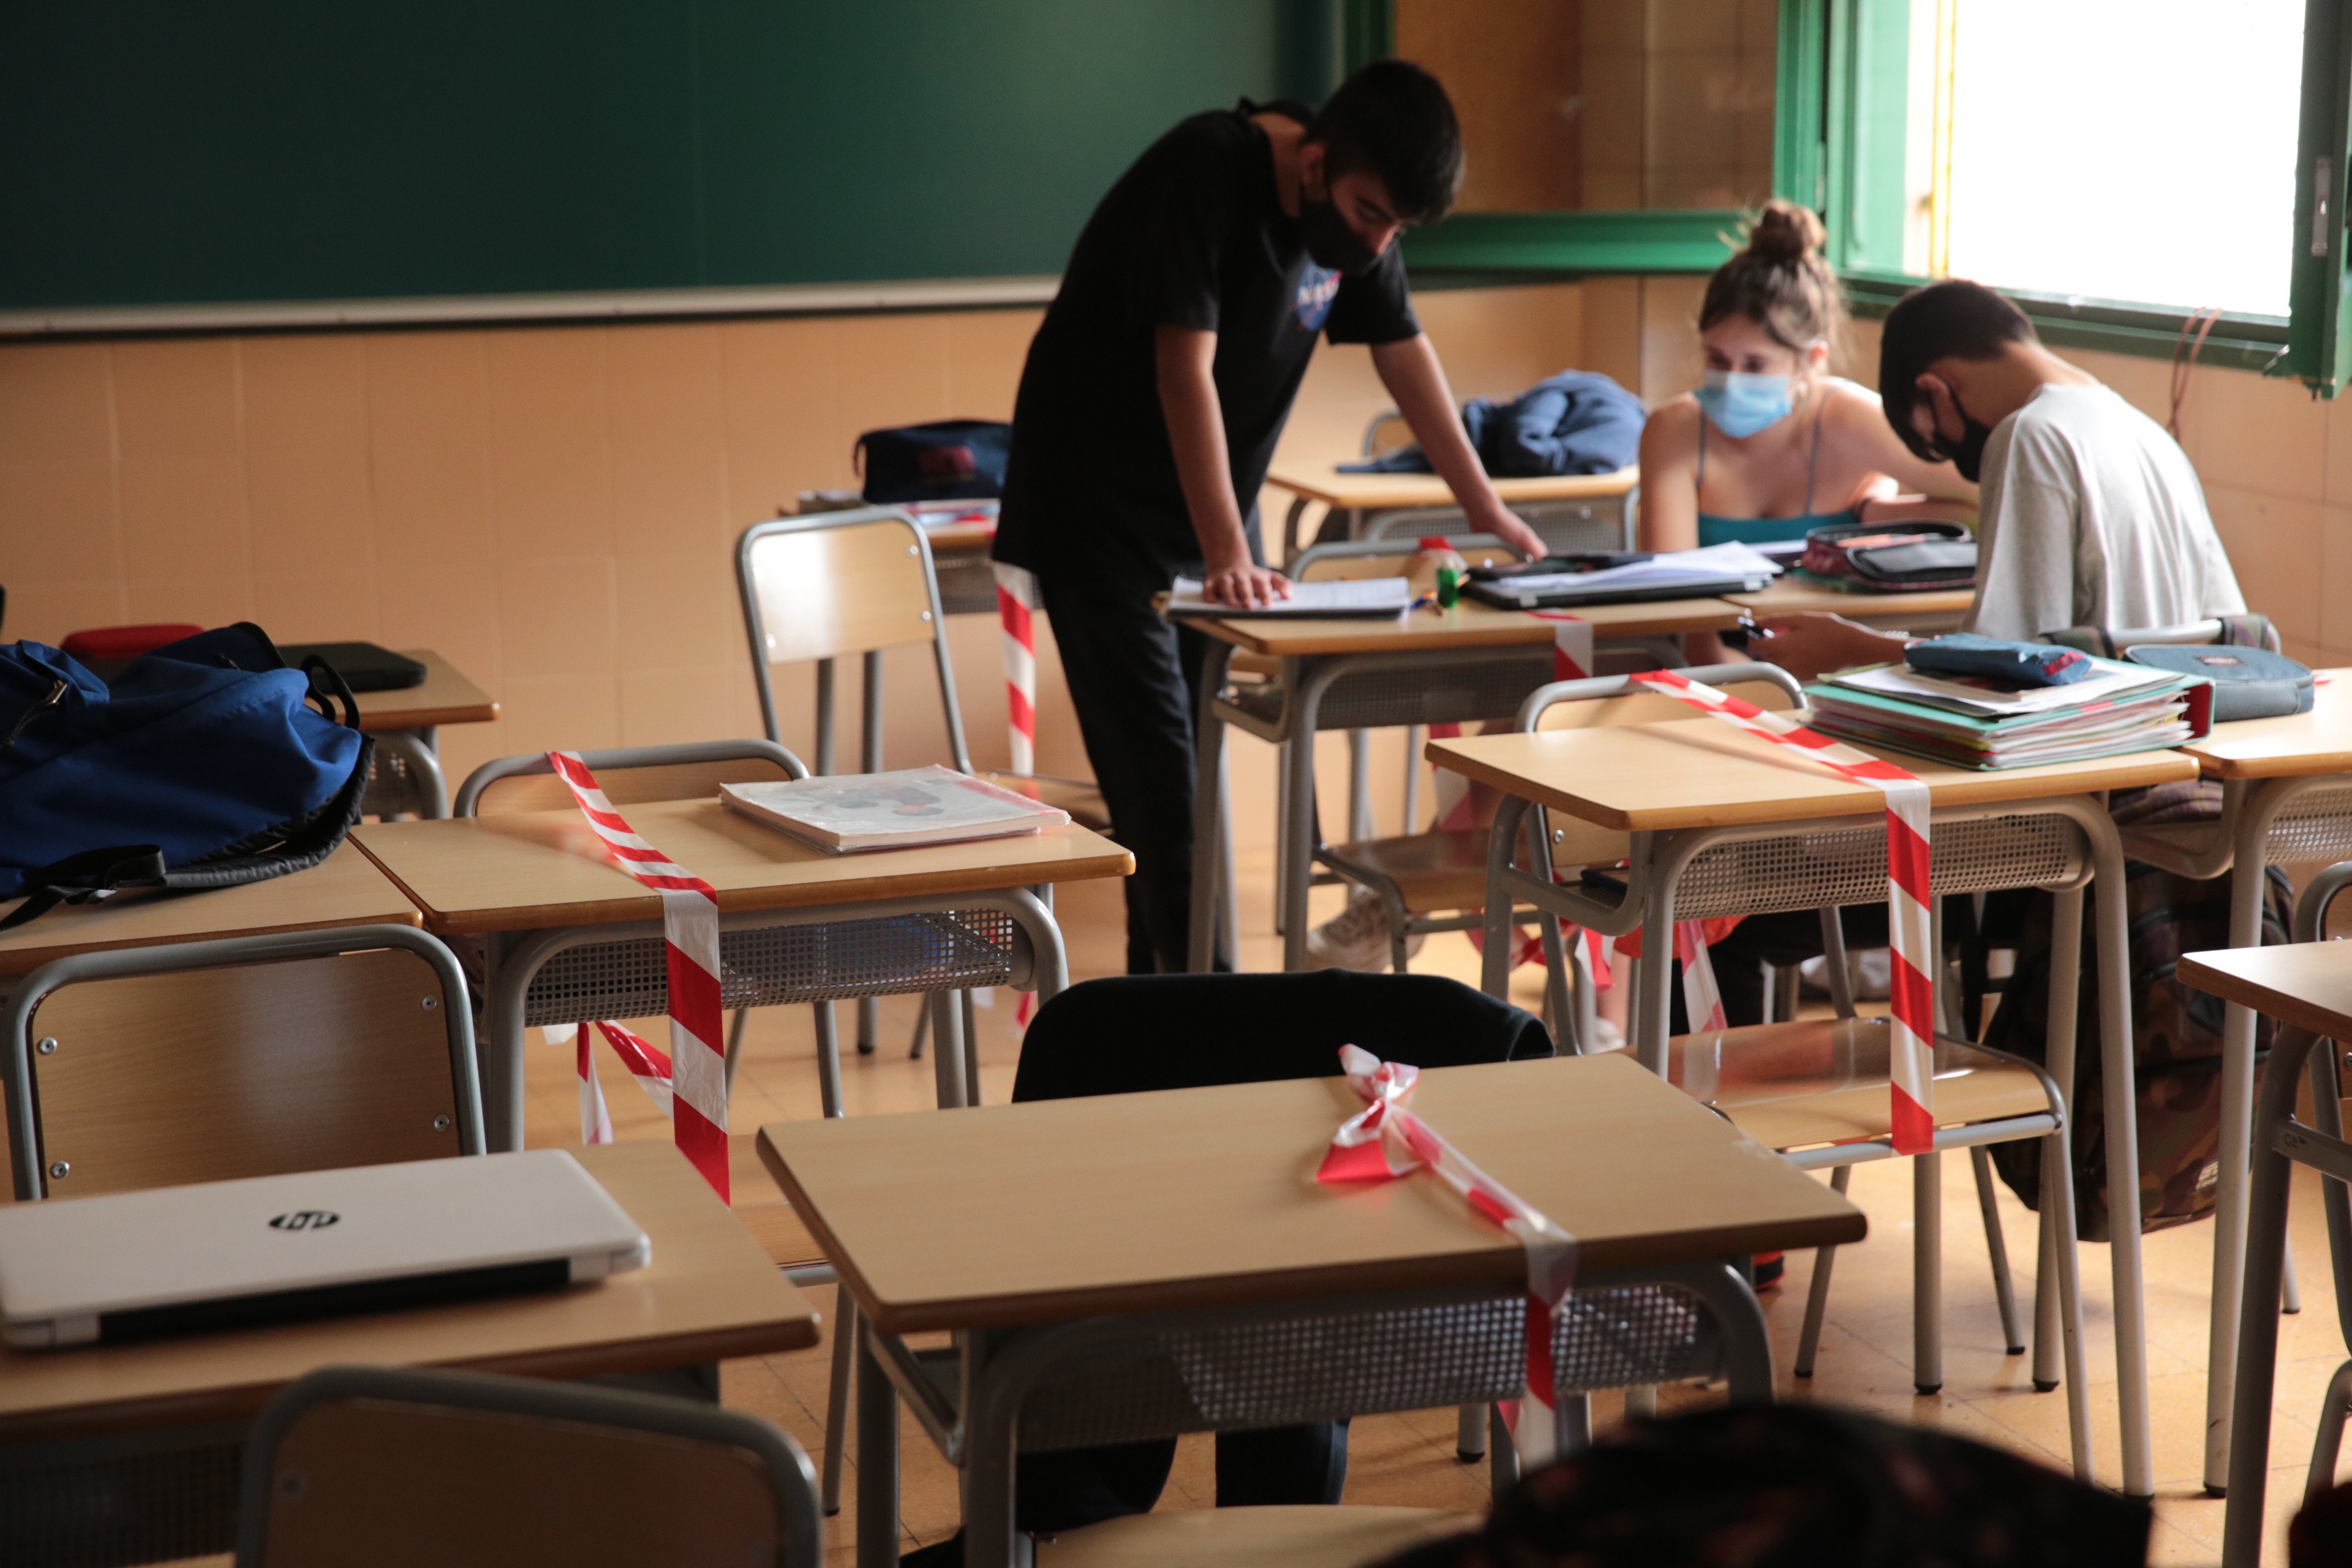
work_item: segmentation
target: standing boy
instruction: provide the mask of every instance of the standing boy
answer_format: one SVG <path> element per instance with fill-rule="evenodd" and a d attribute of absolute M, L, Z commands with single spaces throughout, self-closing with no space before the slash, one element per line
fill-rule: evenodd
<path fill-rule="evenodd" d="M 1255 500 L 1318 337 L 1369 344 L 1377 372 L 1475 528 L 1538 555 L 1537 538 L 1503 507 L 1464 436 L 1440 363 L 1414 319 L 1396 238 L 1405 226 L 1439 217 L 1453 202 L 1463 171 L 1458 123 L 1442 86 L 1420 67 L 1391 59 L 1355 72 L 1318 112 L 1284 102 L 1194 115 L 1163 136 L 1111 187 L 1083 232 L 1028 357 L 1016 404 L 1013 450 L 994 556 L 1036 574 L 1086 744 L 1118 835 L 1138 863 L 1126 889 L 1130 973 L 1181 972 L 1187 964 L 1201 635 L 1165 622 L 1151 602 L 1180 574 L 1202 576 L 1213 600 L 1249 607 L 1288 596 L 1287 580 L 1262 563 Z"/>

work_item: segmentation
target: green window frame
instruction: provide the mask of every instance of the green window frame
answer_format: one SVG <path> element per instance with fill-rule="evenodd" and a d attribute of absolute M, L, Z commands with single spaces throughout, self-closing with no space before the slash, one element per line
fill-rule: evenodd
<path fill-rule="evenodd" d="M 1905 292 L 1927 280 L 1904 268 L 1911 0 L 1780 0 L 1773 193 L 1822 213 L 1829 250 L 1859 314 L 1880 315 Z M 2290 317 L 2223 312 L 2211 324 L 2200 362 L 2300 377 L 2320 396 L 2333 397 L 2352 383 L 2352 268 L 2347 268 L 2347 222 L 2352 210 L 2352 0 L 2306 0 Z M 1733 209 L 1460 214 L 1406 237 L 1404 254 L 1417 283 L 1435 285 L 1633 274 L 1688 274 L 1711 272 L 1727 256 L 1723 239 L 1747 216 Z M 2176 351 L 2190 312 L 2143 304 L 2007 289 L 2052 344 L 2168 359 Z M 1348 68 L 1389 53 L 1393 42 L 1392 0 L 1343 0 L 1342 44 Z"/>

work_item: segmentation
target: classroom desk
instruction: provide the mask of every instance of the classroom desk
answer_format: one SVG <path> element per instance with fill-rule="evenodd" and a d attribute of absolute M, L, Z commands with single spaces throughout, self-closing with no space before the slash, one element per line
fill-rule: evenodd
<path fill-rule="evenodd" d="M 943 615 L 979 614 L 994 616 L 999 611 L 991 554 L 996 524 L 983 521 L 946 523 L 924 527 L 924 535 L 931 552 Z"/>
<path fill-rule="evenodd" d="M 2344 1143 L 2340 1089 L 2324 1042 L 2352 1040 L 2352 947 L 2318 940 L 2313 931 L 2299 931 L 2294 944 L 2183 954 L 2176 970 L 2179 981 L 2241 1008 L 2275 1017 L 2282 1025 L 2265 1070 L 2251 1157 L 2251 1188 L 2240 1316 L 2242 1335 L 2233 1349 L 2234 1377 L 2222 1560 L 2231 1568 L 2253 1568 L 2262 1555 L 2279 1326 L 2276 1308 L 2284 1273 L 2289 1185 L 2293 1163 L 2308 1164 L 2338 1181 L 2352 1179 L 2352 1147 Z M 2342 1187 L 2331 1181 L 2322 1186 L 2337 1280 L 2343 1279 L 2342 1251 L 2352 1238 L 2352 1212 Z M 2298 1079 L 2308 1065 L 2315 1120 L 2303 1123 L 2295 1111 Z M 2339 1299 L 2338 1323 L 2350 1321 Z M 2307 891 L 2297 924 L 2313 900 Z"/>
<path fill-rule="evenodd" d="M 1344 519 L 1344 538 L 1360 538 L 1373 513 L 1457 506 L 1444 479 L 1433 473 L 1343 473 L 1332 463 L 1277 463 L 1269 469 L 1266 482 L 1290 492 L 1294 499 L 1285 517 L 1280 561 L 1287 562 L 1298 552 L 1297 528 L 1308 504 L 1320 501 Z M 1639 468 L 1630 467 L 1607 475 L 1492 479 L 1496 491 L 1507 506 L 1528 503 L 1589 501 L 1607 535 L 1580 548 L 1624 548 L 1626 499 L 1639 483 Z"/>
<path fill-rule="evenodd" d="M 724 1006 L 731 1008 L 1011 984 L 1049 996 L 1067 984 L 1059 928 L 1031 888 L 1129 873 L 1133 862 L 1125 849 L 1075 826 L 1028 836 L 852 855 L 833 855 L 727 810 L 713 798 L 637 804 L 626 813 L 637 832 L 715 887 L 720 915 Z M 481 1046 L 486 1128 L 492 1149 L 521 1147 L 525 1026 L 658 1015 L 667 1005 L 658 896 L 618 868 L 576 809 L 446 820 L 363 824 L 352 837 L 421 909 L 426 928 L 446 938 L 479 939 L 486 979 Z M 968 1098 L 960 1030 L 945 1027 L 933 1060 L 948 1103 Z"/>
<path fill-rule="evenodd" d="M 1371 1300 L 1389 1312 L 1424 1304 L 1512 1300 L 1525 1289 L 1520 1246 L 1426 1174 L 1369 1187 L 1320 1187 L 1312 1173 L 1335 1128 L 1362 1103 L 1337 1077 L 987 1107 L 955 1117 L 900 1115 L 771 1124 L 758 1137 L 761 1159 L 820 1240 L 860 1310 L 858 1535 L 860 1568 L 896 1562 L 897 1390 L 963 1468 L 967 1561 L 993 1565 L 1010 1557 L 1012 1433 L 1032 1448 L 1042 1401 L 1023 1403 L 1056 1350 L 1185 1334 L 1211 1355 L 1216 1329 L 1303 1320 L 1323 1324 Z M 1765 1249 L 1853 1240 L 1866 1230 L 1862 1214 L 1685 1097 L 1622 1059 L 1565 1058 L 1425 1072 L 1413 1108 L 1482 1167 L 1578 1238 L 1580 1287 L 1711 1274 L 1735 1315 L 1755 1313 L 1753 1300 L 1719 1260 Z M 944 1387 L 904 1337 L 938 1329 L 958 1333 Z M 1090 1437 L 1098 1443 L 1214 1427 L 1213 1413 L 1163 1427 Z M 1486 1390 L 1422 1389 L 1422 1408 L 1486 1400 Z M 1344 1364 L 1353 1348 L 1334 1330 L 1317 1358 Z M 1181 1379 L 1213 1405 L 1216 1368 Z"/>
<path fill-rule="evenodd" d="M 806 1347 L 817 1342 L 817 1315 L 676 1150 L 666 1142 L 639 1141 L 579 1150 L 576 1156 L 646 1231 L 654 1245 L 649 1267 L 597 1284 L 552 1293 L 154 1342 L 36 1352 L 0 1348 L 0 1493 L 47 1485 L 82 1494 L 101 1479 L 144 1479 L 151 1492 L 139 1524 L 167 1529 L 174 1512 L 194 1533 L 169 1541 L 170 1551 L 111 1561 L 150 1561 L 225 1550 L 233 1543 L 238 1450 L 246 1425 L 282 1385 L 318 1367 L 341 1363 L 441 1367 L 568 1380 L 614 1373 L 686 1371 L 716 1399 L 715 1363 Z M 5 1463 L 36 1444 L 40 1469 L 28 1472 Z"/>
<path fill-rule="evenodd" d="M 79 952 L 365 924 L 417 925 L 420 916 L 406 896 L 356 847 L 346 842 L 318 867 L 269 880 L 203 892 L 125 891 L 100 903 L 58 906 L 22 927 L 0 933 L 0 994 L 6 990 L 5 977 L 26 973 L 47 962 Z"/>
<path fill-rule="evenodd" d="M 1283 748 L 1276 912 L 1287 970 L 1303 964 L 1307 888 L 1323 847 L 1317 833 L 1314 742 L 1317 732 L 1509 718 L 1528 694 L 1552 679 L 1553 621 L 1465 601 L 1449 611 L 1428 606 L 1394 620 L 1249 618 L 1191 622 L 1207 639 L 1198 728 L 1191 968 L 1204 973 L 1209 966 L 1223 858 L 1219 850 L 1225 816 L 1223 725 L 1233 724 Z M 1726 629 L 1738 624 L 1739 611 L 1718 598 L 1591 606 L 1576 613 L 1592 626 L 1597 643 Z M 1277 675 L 1262 686 L 1227 690 L 1228 669 L 1236 652 L 1276 661 Z"/>
<path fill-rule="evenodd" d="M 371 815 L 387 816 L 407 811 L 426 818 L 447 816 L 447 787 L 437 757 L 436 731 L 439 725 L 491 722 L 499 716 L 499 704 L 431 649 L 397 650 L 427 667 L 426 679 L 416 687 L 356 694 L 360 730 L 378 739 L 376 774 L 364 806 Z"/>
<path fill-rule="evenodd" d="M 2352 669 L 2319 670 L 2313 710 L 2304 714 L 2218 725 L 2207 738 L 2183 744 L 2205 778 L 2221 783 L 2221 816 L 2207 823 L 2125 832 L 2124 847 L 2129 856 L 2196 879 L 2231 875 L 2230 943 L 2235 949 L 2259 945 L 2265 868 L 2273 860 L 2307 863 L 2352 856 Z M 2249 1139 L 2254 1096 L 2254 1009 L 2233 1002 L 2225 1015 L 2211 1315 L 2210 1322 L 2206 1485 L 2217 1493 L 2226 1485 L 2232 1384 L 2244 1247 Z"/>
<path fill-rule="evenodd" d="M 1831 613 L 1884 629 L 1936 634 L 1957 629 L 1974 601 L 1973 588 L 1903 594 L 1851 593 L 1815 583 L 1793 581 L 1784 576 L 1759 592 L 1727 595 L 1729 601 L 1759 617 L 1811 613 Z"/>
<path fill-rule="evenodd" d="M 1486 988 L 1506 994 L 1513 900 L 1612 936 L 1642 928 L 1643 956 L 1634 962 L 1631 1041 L 1643 1064 L 1664 1073 L 1674 921 L 1876 902 L 1885 897 L 1885 796 L 1733 727 L 1699 715 L 1676 722 L 1482 736 L 1429 742 L 1433 763 L 1497 788 L 1505 797 L 1489 839 Z M 1934 889 L 1939 894 L 2037 886 L 2058 893 L 2053 995 L 2074 996 L 2084 886 L 2095 880 L 2106 1125 L 2130 1131 L 2135 1123 L 2122 848 L 2102 793 L 2193 778 L 2197 763 L 2176 751 L 1990 773 L 1962 770 L 1889 752 L 1931 788 Z M 2124 1226 L 2112 1247 L 2126 1491 L 2146 1497 L 2153 1489 L 2138 1231 Z M 1537 806 L 1632 836 L 1624 898 L 1552 881 L 1545 819 Z M 2111 1134 L 2107 1163 L 2111 1187 L 2138 1191 L 2136 1140 Z M 2053 1043 L 2049 1071 L 2061 1085 L 2072 1083 L 2072 1031 Z M 2037 1382 L 2055 1378 L 2041 1347 L 2056 1337 L 2037 1331 Z M 1529 847 L 1527 869 L 1515 864 L 1523 826 Z M 2073 1018 L 2071 1002 L 2052 1016 Z"/>

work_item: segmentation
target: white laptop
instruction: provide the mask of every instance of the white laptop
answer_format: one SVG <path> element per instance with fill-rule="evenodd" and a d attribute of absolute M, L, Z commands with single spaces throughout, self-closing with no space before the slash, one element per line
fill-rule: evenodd
<path fill-rule="evenodd" d="M 0 1340 L 22 1349 L 128 1341 L 548 1289 L 640 1268 L 650 1262 L 650 1238 L 568 1152 L 551 1149 L 278 1175 L 0 1207 Z"/>

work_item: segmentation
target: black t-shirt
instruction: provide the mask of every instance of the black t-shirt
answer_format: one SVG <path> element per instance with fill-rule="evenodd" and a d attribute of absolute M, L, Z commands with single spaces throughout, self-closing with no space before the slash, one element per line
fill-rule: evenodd
<path fill-rule="evenodd" d="M 1344 276 L 1316 266 L 1277 198 L 1269 136 L 1248 117 L 1260 109 L 1245 100 L 1234 110 L 1192 116 L 1156 142 L 1106 195 L 1077 241 L 1058 292 L 1031 347 L 1017 396 L 1012 452 L 994 555 L 1029 569 L 1081 573 L 1113 593 L 1157 592 L 1180 570 L 1199 571 L 1202 555 L 1185 504 L 1157 390 L 1154 329 L 1164 323 L 1217 332 L 1213 366 L 1236 496 L 1251 508 L 1320 331 L 1335 342 L 1385 343 L 1418 333 L 1397 246 L 1362 273 Z M 1265 108 L 1306 121 L 1306 110 L 1276 103 Z"/>

